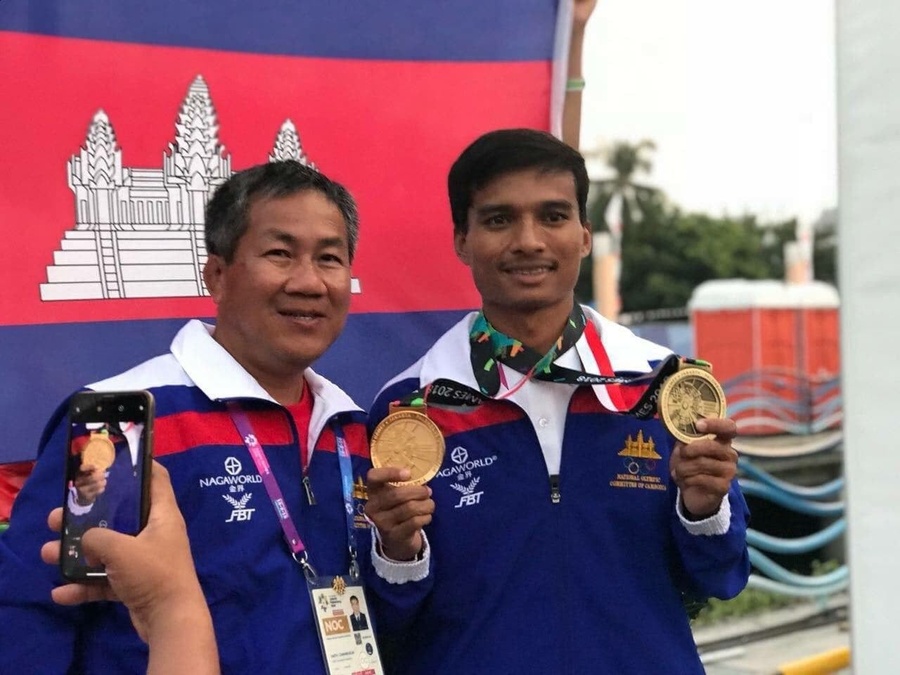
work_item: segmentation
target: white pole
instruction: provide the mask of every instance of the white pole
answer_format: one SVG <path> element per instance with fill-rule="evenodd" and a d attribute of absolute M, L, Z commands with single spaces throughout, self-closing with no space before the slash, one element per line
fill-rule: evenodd
<path fill-rule="evenodd" d="M 900 398 L 900 268 L 896 261 L 900 246 L 900 83 L 897 72 L 900 61 L 900 3 L 895 0 L 837 0 L 839 187 L 839 278 L 842 294 L 841 326 L 846 474 L 849 511 L 848 549 L 851 578 L 852 659 L 854 672 L 875 675 L 899 672 L 900 650 L 897 628 L 900 623 L 900 506 L 897 496 L 900 473 L 897 420 Z"/>

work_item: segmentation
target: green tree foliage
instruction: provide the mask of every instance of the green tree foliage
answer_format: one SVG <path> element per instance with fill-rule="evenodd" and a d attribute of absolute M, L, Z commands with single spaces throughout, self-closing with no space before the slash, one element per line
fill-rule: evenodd
<path fill-rule="evenodd" d="M 596 232 L 608 230 L 605 220 L 607 205 L 615 192 L 623 195 L 620 292 L 623 312 L 685 307 L 695 286 L 707 280 L 729 278 L 760 279 L 784 279 L 784 244 L 795 239 L 796 221 L 760 224 L 754 215 L 735 217 L 682 212 L 677 206 L 670 204 L 660 190 L 632 181 L 636 171 L 649 171 L 650 165 L 644 154 L 655 147 L 646 141 L 633 146 L 617 142 L 605 156 L 614 178 L 593 183 L 589 217 Z M 835 283 L 835 225 L 833 220 L 817 224 L 814 242 L 814 271 L 816 279 Z M 584 261 L 576 292 L 580 301 L 590 301 L 593 295 L 591 261 L 590 257 Z"/>
<path fill-rule="evenodd" d="M 730 218 L 715 218 L 702 214 L 684 214 L 676 209 L 668 209 L 663 206 L 657 209 L 647 208 L 642 222 L 625 228 L 622 245 L 622 271 L 620 284 L 623 312 L 672 307 L 684 307 L 696 285 L 711 279 L 728 278 L 760 279 L 773 277 L 771 268 L 761 254 L 763 234 L 754 217 Z"/>
<path fill-rule="evenodd" d="M 617 195 L 622 198 L 621 210 L 622 229 L 627 230 L 632 223 L 642 221 L 644 206 L 661 198 L 661 194 L 656 188 L 637 182 L 636 177 L 640 174 L 649 174 L 653 167 L 649 156 L 656 147 L 651 140 L 643 140 L 633 144 L 626 142 L 616 142 L 593 155 L 602 158 L 606 167 L 612 173 L 610 178 L 592 182 L 588 217 L 593 226 L 594 232 L 610 232 L 610 227 L 606 220 L 610 201 Z M 593 297 L 592 274 L 592 261 L 590 257 L 583 260 L 575 292 L 578 299 L 583 302 L 590 302 Z"/>
<path fill-rule="evenodd" d="M 813 249 L 814 278 L 838 286 L 837 267 L 837 223 L 835 221 L 824 224 L 816 230 Z"/>

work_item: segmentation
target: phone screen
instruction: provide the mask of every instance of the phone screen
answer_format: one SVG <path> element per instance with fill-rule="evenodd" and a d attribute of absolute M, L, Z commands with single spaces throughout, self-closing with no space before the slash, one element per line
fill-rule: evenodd
<path fill-rule="evenodd" d="M 102 527 L 133 535 L 138 533 L 146 523 L 153 415 L 153 398 L 147 391 L 129 392 L 81 392 L 72 397 L 69 410 L 64 503 L 64 515 L 60 557 L 63 576 L 69 579 L 80 580 L 106 577 L 103 567 L 87 565 L 81 544 L 82 536 L 89 528 Z"/>

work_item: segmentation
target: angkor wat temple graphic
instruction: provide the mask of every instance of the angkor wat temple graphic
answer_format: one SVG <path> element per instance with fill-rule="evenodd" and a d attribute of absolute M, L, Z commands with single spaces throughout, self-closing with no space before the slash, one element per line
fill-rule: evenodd
<path fill-rule="evenodd" d="M 111 120 L 101 108 L 93 117 L 84 147 L 68 161 L 68 183 L 75 196 L 75 228 L 66 231 L 40 290 L 42 301 L 65 300 L 193 296 L 208 295 L 200 274 L 207 258 L 203 229 L 205 207 L 213 191 L 232 175 L 231 159 L 218 139 L 217 116 L 205 81 L 199 74 L 190 86 L 175 122 L 175 139 L 169 145 L 160 169 L 122 167 L 122 155 Z M 268 161 L 293 159 L 314 167 L 302 149 L 295 125 L 288 118 L 279 129 Z M 353 279 L 354 292 L 358 292 L 358 281 Z"/>

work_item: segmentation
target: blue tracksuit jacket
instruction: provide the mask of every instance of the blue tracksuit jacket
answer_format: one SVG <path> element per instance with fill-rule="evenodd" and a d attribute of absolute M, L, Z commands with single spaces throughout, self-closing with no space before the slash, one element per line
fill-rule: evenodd
<path fill-rule="evenodd" d="M 676 488 L 669 477 L 668 460 L 674 442 L 659 422 L 609 413 L 602 403 L 604 393 L 588 386 L 578 388 L 568 405 L 558 482 L 559 502 L 551 500 L 551 482 L 533 425 L 522 409 L 509 401 L 490 401 L 469 414 L 431 407 L 428 413 L 445 434 L 446 454 L 440 473 L 429 483 L 437 506 L 431 526 L 427 527 L 435 573 L 434 586 L 405 632 L 385 643 L 389 662 L 395 673 L 439 675 L 514 673 L 580 674 L 694 674 L 703 673 L 682 602 L 681 589 L 702 596 L 733 597 L 744 587 L 750 572 L 745 540 L 748 511 L 735 481 L 727 498 L 731 518 L 726 533 L 709 536 L 689 533 L 675 512 Z M 471 315 L 449 330 L 422 359 L 387 385 L 377 397 L 369 418 L 372 426 L 386 415 L 388 403 L 441 377 L 477 388 L 467 354 Z M 667 351 L 586 309 L 616 373 L 647 372 Z"/>

